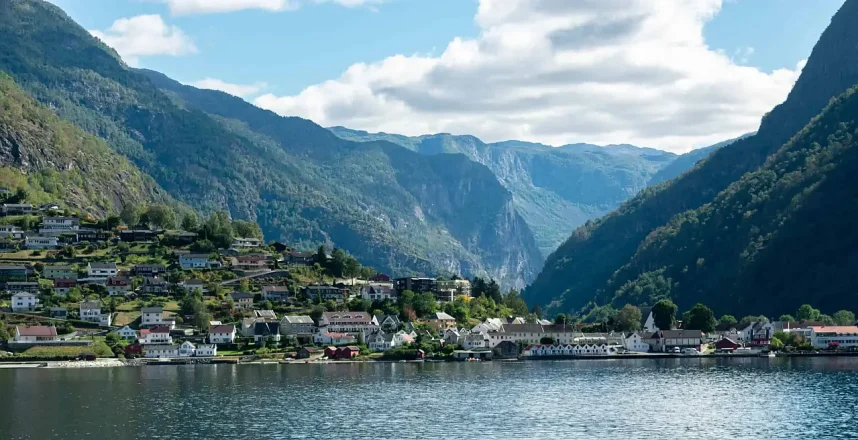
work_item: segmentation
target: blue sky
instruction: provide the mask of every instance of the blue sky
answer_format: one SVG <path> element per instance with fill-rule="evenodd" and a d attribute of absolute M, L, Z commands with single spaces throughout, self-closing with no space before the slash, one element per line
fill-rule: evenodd
<path fill-rule="evenodd" d="M 538 12 L 534 2 L 523 0 L 482 0 L 486 11 L 478 14 L 479 0 L 327 0 L 288 0 L 303 2 L 298 9 L 279 11 L 254 8 L 222 13 L 173 13 L 167 2 L 194 3 L 201 0 L 51 0 L 87 29 L 107 31 L 117 19 L 157 14 L 169 29 L 176 29 L 192 48 L 170 55 L 145 55 L 130 57 L 120 51 L 124 58 L 139 66 L 157 70 L 188 84 L 208 78 L 231 84 L 255 85 L 242 97 L 283 114 L 298 114 L 326 125 L 343 124 L 370 130 L 402 131 L 412 135 L 424 131 L 470 132 L 494 140 L 511 137 L 557 144 L 569 142 L 639 142 L 665 149 L 686 150 L 750 129 L 763 110 L 785 97 L 783 79 L 772 74 L 769 94 L 747 105 L 753 113 L 715 128 L 717 121 L 701 125 L 698 133 L 651 133 L 607 123 L 630 118 L 603 107 L 547 110 L 541 119 L 533 117 L 534 111 L 522 112 L 520 126 L 510 127 L 511 121 L 486 113 L 468 125 L 453 112 L 440 112 L 438 96 L 459 94 L 459 89 L 441 90 L 426 99 L 412 99 L 416 90 L 430 87 L 425 82 L 396 94 L 368 79 L 341 78 L 351 66 L 362 63 L 387 70 L 394 55 L 403 54 L 414 64 L 403 68 L 410 72 L 422 69 L 417 64 L 439 61 L 452 41 L 475 42 L 480 48 L 467 47 L 463 53 L 485 55 L 493 34 L 522 29 L 528 23 L 517 23 L 515 16 Z M 747 65 L 766 75 L 781 69 L 794 69 L 805 58 L 843 0 L 726 0 L 693 0 L 680 17 L 689 17 L 688 32 L 680 37 L 731 58 L 736 77 L 749 73 L 739 68 Z M 559 129 L 555 120 L 585 111 L 593 124 L 604 120 L 606 129 L 594 134 L 585 129 Z M 614 19 L 622 6 L 589 16 L 596 24 Z M 522 5 L 514 14 L 497 20 L 491 15 L 513 3 Z M 411 118 L 392 122 L 379 106 L 402 115 L 406 109 Z M 427 68 L 422 80 L 444 77 L 437 67 Z M 330 94 L 346 94 L 355 108 L 346 108 Z M 216 0 L 226 2 L 268 4 L 285 0 Z M 655 7 L 642 13 L 656 20 L 668 13 Z M 671 116 L 663 112 L 641 122 L 643 127 Z M 715 16 L 709 18 L 701 3 L 714 3 Z M 695 27 L 702 26 L 703 44 L 695 43 Z M 692 113 L 681 104 L 672 111 L 678 115 Z M 677 46 L 672 36 L 658 36 L 659 45 L 667 38 L 671 47 Z M 384 81 L 397 83 L 396 74 L 388 71 Z M 718 105 L 725 110 L 741 104 L 730 101 Z M 363 89 L 371 89 L 366 100 L 357 104 Z M 571 15 L 585 13 L 570 7 L 563 11 Z M 347 8 L 338 3 L 368 3 Z M 514 88 L 499 88 L 493 95 L 503 93 Z M 532 89 L 522 89 L 522 95 L 533 95 Z M 338 82 L 324 91 L 326 82 Z M 769 82 L 756 87 L 768 90 Z M 438 123 L 424 122 L 431 117 Z M 679 118 L 677 124 L 688 125 Z"/>

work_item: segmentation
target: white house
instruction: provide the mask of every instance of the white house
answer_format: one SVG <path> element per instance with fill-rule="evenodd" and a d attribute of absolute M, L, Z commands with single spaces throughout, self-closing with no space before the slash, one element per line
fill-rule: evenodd
<path fill-rule="evenodd" d="M 361 287 L 361 298 L 366 300 L 375 301 L 383 301 L 387 299 L 395 300 L 395 292 L 392 287 L 392 285 L 372 284 Z"/>
<path fill-rule="evenodd" d="M 489 348 L 489 338 L 486 334 L 482 333 L 472 333 L 465 336 L 462 345 L 465 350 L 471 350 L 483 348 Z"/>
<path fill-rule="evenodd" d="M 58 339 L 56 328 L 52 326 L 32 326 L 28 327 L 22 326 L 16 326 L 15 330 L 14 341 L 17 342 L 46 342 L 57 341 Z"/>
<path fill-rule="evenodd" d="M 132 285 L 131 280 L 125 277 L 113 276 L 115 277 L 109 277 L 106 284 L 107 289 L 110 296 L 126 296 L 131 289 Z"/>
<path fill-rule="evenodd" d="M 213 357 L 217 356 L 217 346 L 212 344 L 202 344 L 197 346 L 194 356 L 199 357 Z"/>
<path fill-rule="evenodd" d="M 176 322 L 175 317 L 169 317 L 164 315 L 162 307 L 156 307 L 145 307 L 141 309 L 141 326 L 167 326 L 170 330 L 175 329 L 175 324 Z"/>
<path fill-rule="evenodd" d="M 625 335 L 623 347 L 630 352 L 638 352 L 645 353 L 649 351 L 650 347 L 648 343 L 644 342 L 641 336 L 638 332 L 632 332 Z"/>
<path fill-rule="evenodd" d="M 87 267 L 87 271 L 88 277 L 95 278 L 104 278 L 115 277 L 117 274 L 117 267 L 115 263 L 111 262 L 90 262 Z"/>
<path fill-rule="evenodd" d="M 827 348 L 834 345 L 841 348 L 846 348 L 858 346 L 858 326 L 811 326 L 810 341 L 814 348 Z"/>
<path fill-rule="evenodd" d="M 654 315 L 652 312 L 652 307 L 643 307 L 640 308 L 642 319 L 642 323 L 641 321 L 643 331 L 650 333 L 660 330 L 655 324 Z"/>
<path fill-rule="evenodd" d="M 171 344 L 167 344 L 163 345 L 148 345 L 144 347 L 144 356 L 147 358 L 169 358 L 178 357 L 179 353 L 179 346 Z"/>
<path fill-rule="evenodd" d="M 234 325 L 217 325 L 211 327 L 209 333 L 209 342 L 212 344 L 230 344 L 234 342 L 236 334 L 236 329 Z"/>
<path fill-rule="evenodd" d="M 186 254 L 180 256 L 179 260 L 180 266 L 184 269 L 196 269 L 209 268 L 219 266 L 219 263 L 211 259 L 208 254 Z"/>
<path fill-rule="evenodd" d="M 137 331 L 133 329 L 127 325 L 123 327 L 115 331 L 115 332 L 121 339 L 125 340 L 134 341 L 137 337 Z"/>
<path fill-rule="evenodd" d="M 338 333 L 326 332 L 324 333 L 318 333 L 314 335 L 314 344 L 331 345 L 345 345 L 357 343 L 355 337 L 345 333 Z"/>
<path fill-rule="evenodd" d="M 170 329 L 164 325 L 146 329 L 141 329 L 139 333 L 139 342 L 144 345 L 151 344 L 173 344 L 173 339 L 170 333 Z"/>
<path fill-rule="evenodd" d="M 97 323 L 102 326 L 110 326 L 112 321 L 111 313 L 102 313 L 100 303 L 96 301 L 80 302 L 79 309 L 79 313 L 80 319 L 84 321 Z"/>
<path fill-rule="evenodd" d="M 232 247 L 235 248 L 256 248 L 260 247 L 264 244 L 263 240 L 256 238 L 238 238 L 237 236 L 234 240 Z"/>
<path fill-rule="evenodd" d="M 19 239 L 23 237 L 23 231 L 20 227 L 12 225 L 0 225 L 0 237 L 6 237 L 10 238 Z"/>
<path fill-rule="evenodd" d="M 68 217 L 45 217 L 39 234 L 48 235 L 58 235 L 64 233 L 77 231 L 80 227 L 80 221 L 78 218 Z"/>
<path fill-rule="evenodd" d="M 356 311 L 352 312 L 324 312 L 319 321 L 319 332 L 344 333 L 350 333 L 359 334 L 363 332 L 368 333 L 379 329 L 380 327 L 376 318 L 372 314 L 365 312 Z"/>
<path fill-rule="evenodd" d="M 47 249 L 55 249 L 59 246 L 58 237 L 53 237 L 34 235 L 29 235 L 25 237 L 25 247 L 30 250 Z"/>
<path fill-rule="evenodd" d="M 196 346 L 189 341 L 185 341 L 179 346 L 178 351 L 178 357 L 193 357 L 196 351 Z"/>
<path fill-rule="evenodd" d="M 36 307 L 39 302 L 35 294 L 27 292 L 16 292 L 12 297 L 12 311 L 15 312 L 32 311 L 36 309 Z"/>

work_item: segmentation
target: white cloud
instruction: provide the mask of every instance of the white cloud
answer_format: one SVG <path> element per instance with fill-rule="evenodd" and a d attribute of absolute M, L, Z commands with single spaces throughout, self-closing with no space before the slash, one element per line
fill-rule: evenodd
<path fill-rule="evenodd" d="M 225 82 L 219 79 L 211 78 L 206 78 L 198 81 L 187 83 L 187 84 L 198 88 L 205 89 L 218 90 L 235 96 L 244 98 L 256 95 L 267 87 L 267 83 L 261 82 L 250 84 L 234 84 Z"/>
<path fill-rule="evenodd" d="M 139 66 L 139 58 L 143 56 L 164 55 L 179 56 L 197 52 L 197 49 L 190 38 L 176 26 L 167 25 L 159 15 L 141 15 L 133 17 L 117 19 L 106 31 L 90 30 L 91 34 L 95 36 L 116 50 L 127 64 L 134 66 Z"/>
<path fill-rule="evenodd" d="M 348 7 L 358 7 L 383 3 L 386 0 L 154 0 L 168 5 L 172 15 L 186 15 L 203 14 L 224 13 L 255 9 L 276 12 L 298 9 L 304 3 L 333 3 Z"/>
<path fill-rule="evenodd" d="M 352 64 L 340 77 L 310 86 L 292 97 L 265 94 L 254 99 L 255 104 L 282 114 L 304 116 L 324 125 L 343 125 L 358 129 L 402 133 L 412 135 L 439 132 L 470 133 L 487 140 L 522 139 L 557 145 L 574 142 L 615 143 L 625 142 L 679 151 L 713 143 L 757 129 L 761 116 L 785 98 L 803 66 L 768 72 L 740 64 L 753 54 L 751 48 L 743 49 L 738 60 L 706 46 L 702 27 L 720 11 L 721 0 L 480 0 L 475 20 L 481 31 L 476 39 L 453 38 L 441 55 L 396 55 L 377 62 Z"/>

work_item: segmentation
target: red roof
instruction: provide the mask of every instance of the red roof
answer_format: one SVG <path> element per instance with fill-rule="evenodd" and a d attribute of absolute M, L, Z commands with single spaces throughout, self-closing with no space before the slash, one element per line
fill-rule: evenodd
<path fill-rule="evenodd" d="M 56 328 L 52 326 L 32 326 L 28 327 L 16 326 L 17 333 L 22 336 L 57 336 Z"/>
<path fill-rule="evenodd" d="M 210 328 L 210 333 L 220 333 L 225 334 L 232 333 L 236 330 L 234 325 L 217 325 Z"/>
<path fill-rule="evenodd" d="M 350 336 L 345 333 L 324 333 L 324 336 L 327 336 L 333 338 L 344 338 Z"/>
<path fill-rule="evenodd" d="M 150 329 L 151 334 L 152 333 L 169 333 L 171 329 L 167 326 L 157 326 Z"/>

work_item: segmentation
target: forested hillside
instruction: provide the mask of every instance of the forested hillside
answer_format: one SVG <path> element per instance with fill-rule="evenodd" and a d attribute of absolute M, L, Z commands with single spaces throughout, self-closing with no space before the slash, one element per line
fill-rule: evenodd
<path fill-rule="evenodd" d="M 0 71 L 0 186 L 11 190 L 23 189 L 27 195 L 25 201 L 32 203 L 57 203 L 80 212 L 98 217 L 119 213 L 125 205 L 141 206 L 154 203 L 177 205 L 155 182 L 122 156 L 112 151 L 105 142 L 58 118 L 55 113 L 33 101 L 4 73 Z"/>
<path fill-rule="evenodd" d="M 848 0 L 832 20 L 831 24 L 822 35 L 787 100 L 764 117 L 757 134 L 720 149 L 690 172 L 666 184 L 649 188 L 607 216 L 582 226 L 550 257 L 538 278 L 523 294 L 530 303 L 550 303 L 561 309 L 577 309 L 593 299 L 613 298 L 622 286 L 621 279 L 639 279 L 637 285 L 626 288 L 648 290 L 647 285 L 659 284 L 660 280 L 653 272 L 662 268 L 658 263 L 649 264 L 637 254 L 651 249 L 650 241 L 663 232 L 656 232 L 660 227 L 686 223 L 681 219 L 689 216 L 692 223 L 695 210 L 716 200 L 716 196 L 747 173 L 755 171 L 798 132 L 834 98 L 858 82 L 858 27 L 853 25 L 858 17 L 858 1 Z M 733 239 L 726 230 L 712 245 L 721 246 L 721 241 Z M 760 278 L 753 286 L 771 293 Z M 733 304 L 747 304 L 751 298 L 734 298 Z M 776 296 L 760 296 L 764 301 L 779 302 Z M 704 257 L 700 264 L 719 264 Z M 731 295 L 722 289 L 716 295 Z M 624 275 L 613 275 L 622 268 Z M 705 289 L 712 294 L 716 291 Z"/>
<path fill-rule="evenodd" d="M 241 100 L 219 92 L 186 89 L 165 93 L 145 74 L 126 67 L 112 50 L 97 40 L 56 7 L 41 0 L 0 0 L 0 70 L 6 70 L 31 96 L 55 109 L 60 116 L 104 139 L 116 151 L 128 157 L 174 197 L 205 212 L 226 208 L 233 218 L 258 221 L 267 239 L 278 239 L 306 249 L 323 243 L 346 249 L 366 264 L 394 274 L 452 274 L 492 276 L 508 287 L 521 287 L 533 278 L 542 261 L 530 231 L 512 204 L 512 197 L 484 167 L 458 155 L 450 158 L 425 157 L 385 142 L 358 144 L 345 141 L 307 120 L 281 117 L 254 107 Z"/>

